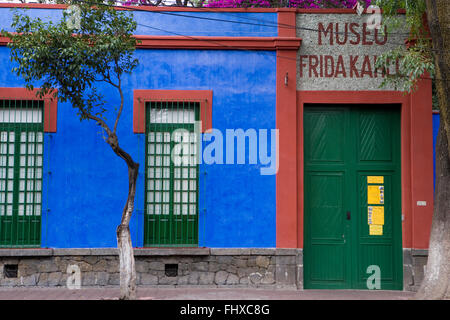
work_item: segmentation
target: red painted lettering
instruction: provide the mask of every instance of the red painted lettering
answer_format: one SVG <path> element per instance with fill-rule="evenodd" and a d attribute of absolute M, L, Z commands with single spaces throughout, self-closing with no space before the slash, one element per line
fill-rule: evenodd
<path fill-rule="evenodd" d="M 356 64 L 358 60 L 359 56 L 350 56 L 350 76 L 352 79 L 354 73 L 355 75 L 355 77 L 358 78 L 360 77 L 358 71 L 356 67 Z"/>
<path fill-rule="evenodd" d="M 362 44 L 365 45 L 373 45 L 373 41 L 369 41 L 367 40 L 367 36 L 371 35 L 370 31 L 368 31 L 367 27 L 367 23 L 363 23 L 363 37 Z"/>
<path fill-rule="evenodd" d="M 319 23 L 318 26 L 318 44 L 321 45 L 322 45 L 322 32 L 326 38 L 327 37 L 329 33 L 329 41 L 330 45 L 333 45 L 333 23 L 329 23 L 328 27 L 325 29 L 322 23 Z"/>
<path fill-rule="evenodd" d="M 381 75 L 381 69 L 377 68 L 374 67 L 373 76 L 375 78 L 377 78 L 379 72 Z M 375 67 L 377 60 L 377 56 L 374 56 L 374 60 L 373 61 Z"/>
<path fill-rule="evenodd" d="M 361 77 L 363 77 L 366 75 L 367 75 L 372 78 L 373 77 L 372 73 L 372 69 L 371 64 L 370 57 L 366 55 L 364 58 L 364 59 L 361 72 Z"/>
<path fill-rule="evenodd" d="M 319 58 L 320 60 L 320 77 L 323 77 L 323 57 L 321 54 Z"/>
<path fill-rule="evenodd" d="M 309 58 L 309 76 L 311 79 L 312 75 L 312 71 L 314 71 L 315 77 L 317 77 L 319 76 L 317 71 L 318 61 L 318 57 L 314 55 L 310 55 Z M 315 62 L 313 64 L 313 60 L 314 58 Z"/>
<path fill-rule="evenodd" d="M 360 43 L 360 36 L 358 32 L 353 28 L 358 27 L 359 27 L 359 24 L 355 23 L 351 23 L 349 26 L 349 28 L 351 32 L 355 37 L 356 35 L 356 40 L 352 40 L 354 39 L 354 37 L 351 37 L 350 44 L 356 45 Z"/>
<path fill-rule="evenodd" d="M 303 59 L 308 57 L 304 55 L 301 55 L 300 58 L 300 77 L 303 77 L 303 68 L 307 66 L 306 63 L 303 62 Z"/>
<path fill-rule="evenodd" d="M 385 25 L 384 35 L 384 39 L 381 41 L 379 41 L 378 36 L 378 29 L 375 29 L 375 43 L 379 45 L 383 45 L 387 43 L 388 37 L 387 31 L 387 27 Z"/>
<path fill-rule="evenodd" d="M 332 56 L 328 55 L 327 54 L 324 58 L 324 62 L 325 64 L 324 68 L 325 70 L 325 74 L 324 72 L 325 77 L 330 78 L 334 76 L 334 60 Z"/>
<path fill-rule="evenodd" d="M 345 23 L 345 31 L 343 32 L 344 34 L 344 39 L 342 40 L 340 40 L 339 24 L 337 22 L 336 25 L 335 29 L 336 37 L 336 43 L 340 45 L 345 45 L 348 39 L 348 23 Z"/>
<path fill-rule="evenodd" d="M 346 78 L 346 73 L 343 56 L 341 55 L 339 55 L 338 60 L 336 66 L 336 71 L 334 76 L 337 77 L 341 74 L 344 77 L 342 78 Z"/>

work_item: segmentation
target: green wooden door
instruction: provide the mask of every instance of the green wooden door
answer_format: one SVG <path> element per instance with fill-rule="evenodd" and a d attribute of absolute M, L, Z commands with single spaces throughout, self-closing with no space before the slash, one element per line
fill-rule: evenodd
<path fill-rule="evenodd" d="M 198 166 L 196 162 L 197 144 L 197 137 L 194 131 L 194 122 L 199 118 L 199 104 L 194 102 L 156 102 L 147 104 L 146 152 L 147 156 L 146 167 L 145 221 L 144 246 L 198 246 Z"/>
<path fill-rule="evenodd" d="M 368 276 L 372 285 L 376 276 L 373 270 L 377 267 L 380 272 L 380 281 L 381 289 L 402 289 L 401 205 L 400 107 L 395 105 L 379 106 L 308 105 L 304 111 L 304 273 L 304 288 L 347 289 L 351 288 L 368 289 Z"/>
<path fill-rule="evenodd" d="M 41 229 L 42 195 L 43 156 L 43 121 L 42 117 L 43 101 L 0 100 L 0 247 L 40 247 Z"/>

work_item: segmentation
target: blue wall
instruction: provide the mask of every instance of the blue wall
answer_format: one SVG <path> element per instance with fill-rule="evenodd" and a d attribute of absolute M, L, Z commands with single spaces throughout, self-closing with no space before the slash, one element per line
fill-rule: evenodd
<path fill-rule="evenodd" d="M 145 148 L 143 135 L 132 133 L 132 105 L 133 89 L 198 90 L 213 90 L 213 127 L 225 133 L 225 129 L 275 129 L 275 94 L 276 56 L 274 52 L 227 50 L 138 50 L 135 54 L 140 63 L 135 72 L 124 79 L 125 107 L 118 129 L 120 144 L 141 165 L 138 181 L 135 211 L 131 224 L 134 246 L 143 246 L 144 170 Z M 103 140 L 100 128 L 92 122 L 80 122 L 75 111 L 68 103 L 58 103 L 58 132 L 45 135 L 44 188 L 42 235 L 42 246 L 59 248 L 78 247 L 116 247 L 115 233 L 127 195 L 128 187 L 127 167 L 123 161 L 117 157 Z M 275 247 L 275 222 L 276 218 L 275 175 L 264 176 L 260 174 L 260 163 L 236 165 L 201 165 L 199 183 L 199 246 L 216 247 Z M 187 24 L 190 20 L 184 17 L 180 24 L 187 28 L 176 28 L 176 33 L 183 33 L 188 30 L 190 35 L 213 35 L 236 36 L 275 36 L 276 28 L 242 24 L 238 25 L 223 22 L 220 28 L 213 28 L 210 20 L 193 19 L 188 29 Z M 23 81 L 12 74 L 8 48 L 0 46 L 0 87 L 24 87 Z M 248 18 L 276 22 L 276 13 L 229 14 L 195 14 L 203 16 L 212 16 L 229 20 Z M 136 14 L 138 20 L 158 21 L 159 26 L 173 26 L 182 18 L 171 15 L 141 13 Z M 118 105 L 119 101 L 112 87 L 102 85 L 98 88 L 105 93 L 109 104 Z M 32 15 L 35 11 L 56 18 L 61 15 L 59 10 L 31 10 Z M 3 24 L 10 19 L 9 9 L 0 9 L 0 20 Z M 140 28 L 137 34 L 161 34 Z"/>
<path fill-rule="evenodd" d="M 273 37 L 277 36 L 277 14 L 273 12 L 262 13 L 226 12 L 163 12 L 135 11 L 133 14 L 138 25 L 135 33 L 138 35 L 161 35 L 174 36 L 178 35 L 201 36 L 236 36 Z M 39 17 L 44 21 L 50 21 L 59 22 L 62 16 L 62 10 L 50 9 L 34 9 L 26 11 L 29 16 L 34 18 Z M 0 8 L 0 27 L 8 31 L 12 31 L 11 24 L 14 11 L 23 12 L 23 9 L 16 9 Z"/>
<path fill-rule="evenodd" d="M 433 116 L 432 120 L 433 122 L 433 182 L 435 187 L 436 174 L 435 172 L 436 156 L 436 142 L 439 129 L 440 121 L 440 114 L 438 113 L 434 113 Z"/>

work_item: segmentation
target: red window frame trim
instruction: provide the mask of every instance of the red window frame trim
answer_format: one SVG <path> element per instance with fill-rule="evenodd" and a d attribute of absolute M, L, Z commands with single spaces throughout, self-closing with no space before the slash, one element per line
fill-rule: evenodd
<path fill-rule="evenodd" d="M 27 88 L 17 87 L 0 87 L 0 99 L 11 100 L 43 100 L 44 102 L 43 119 L 44 117 L 44 132 L 53 133 L 57 131 L 57 109 L 58 99 L 51 94 L 45 95 L 42 99 L 36 96 L 38 89 L 28 90 Z"/>
<path fill-rule="evenodd" d="M 212 128 L 212 102 L 213 94 L 212 90 L 161 90 L 144 89 L 140 90 L 133 90 L 133 133 L 145 133 L 146 124 L 145 123 L 145 106 L 146 102 L 155 101 L 194 101 L 200 103 L 200 118 L 202 122 L 202 133 L 210 132 Z"/>

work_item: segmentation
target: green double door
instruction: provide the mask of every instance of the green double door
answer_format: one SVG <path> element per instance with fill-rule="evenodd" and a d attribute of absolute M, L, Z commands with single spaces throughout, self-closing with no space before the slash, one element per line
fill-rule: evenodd
<path fill-rule="evenodd" d="M 401 290 L 403 281 L 402 267 L 401 220 L 401 178 L 400 105 L 306 105 L 304 112 L 304 289 L 374 289 L 391 290 Z"/>

